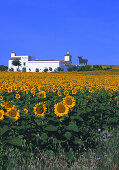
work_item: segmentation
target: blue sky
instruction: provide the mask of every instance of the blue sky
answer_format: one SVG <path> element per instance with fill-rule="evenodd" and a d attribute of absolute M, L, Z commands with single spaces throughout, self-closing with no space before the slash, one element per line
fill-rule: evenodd
<path fill-rule="evenodd" d="M 11 52 L 15 51 L 17 55 L 29 55 L 34 56 L 38 59 L 64 59 L 64 55 L 69 51 L 72 56 L 72 64 L 79 64 L 78 56 L 83 56 L 83 59 L 88 59 L 88 64 L 96 64 L 119 65 L 119 0 L 5 0 L 0 2 L 0 65 L 8 66 L 8 59 L 10 58 Z"/>

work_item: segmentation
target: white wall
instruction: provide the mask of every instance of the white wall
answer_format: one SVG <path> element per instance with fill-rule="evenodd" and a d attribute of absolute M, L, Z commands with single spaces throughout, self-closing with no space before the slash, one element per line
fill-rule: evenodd
<path fill-rule="evenodd" d="M 22 68 L 25 67 L 26 67 L 27 70 L 28 66 L 28 56 L 13 56 L 17 58 L 17 57 L 21 57 L 20 63 L 21 61 L 21 66 L 19 66 L 19 68 L 22 72 Z M 14 60 L 9 60 L 8 65 L 8 67 L 9 69 L 13 68 L 15 72 L 16 71 L 17 71 L 18 66 L 16 66 L 12 65 L 12 61 Z M 26 63 L 24 67 L 24 61 Z"/>
<path fill-rule="evenodd" d="M 53 72 L 58 66 L 59 68 L 59 61 L 28 61 L 28 70 L 27 70 L 29 73 L 29 67 L 31 70 L 31 72 L 36 72 L 36 68 L 39 68 L 39 72 L 41 72 L 46 68 L 48 68 L 49 71 L 49 67 L 51 67 Z"/>
<path fill-rule="evenodd" d="M 71 67 L 72 66 L 68 66 L 64 65 L 61 61 L 34 61 L 35 59 L 35 57 L 31 56 L 12 56 L 16 53 L 11 53 L 11 56 L 14 57 L 21 57 L 20 63 L 21 61 L 21 66 L 19 66 L 19 68 L 22 72 L 22 68 L 24 67 L 26 68 L 26 72 L 36 72 L 36 68 L 40 69 L 39 70 L 39 72 L 44 72 L 42 71 L 46 68 L 48 68 L 48 72 L 49 71 L 49 67 L 53 68 L 52 69 L 53 72 L 56 68 L 57 70 L 57 67 L 60 67 L 64 69 L 64 72 L 67 72 L 67 68 Z M 18 66 L 13 66 L 12 63 L 13 60 L 9 60 L 8 63 L 8 69 L 9 69 L 13 68 L 15 72 L 16 71 L 17 71 Z M 70 57 L 71 56 L 64 56 L 66 57 L 65 59 L 70 62 L 67 63 L 72 63 L 69 61 Z M 31 71 L 29 69 L 30 67 Z M 25 66 L 24 64 L 25 62 Z"/>

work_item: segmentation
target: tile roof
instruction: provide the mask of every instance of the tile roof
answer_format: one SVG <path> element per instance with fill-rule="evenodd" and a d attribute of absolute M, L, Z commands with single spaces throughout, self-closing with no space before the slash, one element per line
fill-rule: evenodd
<path fill-rule="evenodd" d="M 65 56 L 71 56 L 72 57 L 70 54 L 66 54 Z"/>
<path fill-rule="evenodd" d="M 37 60 L 33 60 L 36 61 L 64 61 L 64 59 L 35 59 Z"/>
<path fill-rule="evenodd" d="M 9 60 L 13 60 L 17 59 L 20 60 L 22 58 L 20 57 L 13 57 L 9 58 Z"/>

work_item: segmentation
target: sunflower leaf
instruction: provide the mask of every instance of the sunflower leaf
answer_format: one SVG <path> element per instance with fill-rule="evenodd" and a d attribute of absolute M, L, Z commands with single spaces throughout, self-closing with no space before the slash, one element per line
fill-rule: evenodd
<path fill-rule="evenodd" d="M 70 132 L 66 132 L 64 135 L 68 140 L 71 139 L 72 135 L 72 133 Z"/>
<path fill-rule="evenodd" d="M 69 131 L 79 132 L 79 130 L 78 126 L 77 126 L 75 121 L 71 121 L 67 127 L 65 128 Z"/>
<path fill-rule="evenodd" d="M 9 127 L 5 125 L 5 126 L 2 127 L 4 128 L 0 128 L 0 136 L 1 136 L 9 130 Z"/>
<path fill-rule="evenodd" d="M 58 129 L 58 127 L 57 126 L 49 125 L 45 128 L 45 130 L 50 131 L 57 131 Z"/>
<path fill-rule="evenodd" d="M 40 138 L 42 139 L 40 140 L 46 141 L 48 139 L 48 135 L 46 133 L 42 133 Z"/>
<path fill-rule="evenodd" d="M 22 146 L 24 142 L 24 139 L 23 141 L 22 136 L 17 136 L 19 137 L 10 137 L 6 138 L 5 142 L 10 144 L 18 146 Z"/>

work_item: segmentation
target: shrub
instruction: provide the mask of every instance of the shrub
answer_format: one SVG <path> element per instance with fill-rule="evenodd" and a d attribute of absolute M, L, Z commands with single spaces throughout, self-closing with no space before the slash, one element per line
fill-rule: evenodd
<path fill-rule="evenodd" d="M 71 67 L 67 68 L 67 70 L 68 72 L 72 72 L 72 70 L 73 72 L 72 67 Z"/>
<path fill-rule="evenodd" d="M 9 71 L 14 71 L 14 68 L 10 68 L 12 69 L 9 69 Z"/>
<path fill-rule="evenodd" d="M 49 71 L 52 71 L 52 69 L 53 68 L 49 67 Z"/>
<path fill-rule="evenodd" d="M 8 69 L 8 67 L 3 65 L 0 65 L 0 71 L 7 71 Z"/>
<path fill-rule="evenodd" d="M 61 71 L 61 67 L 59 67 L 58 66 L 57 71 Z"/>
<path fill-rule="evenodd" d="M 48 68 L 46 68 L 45 67 L 44 72 L 47 72 L 48 70 Z"/>
<path fill-rule="evenodd" d="M 36 72 L 39 72 L 39 68 L 36 68 Z"/>

